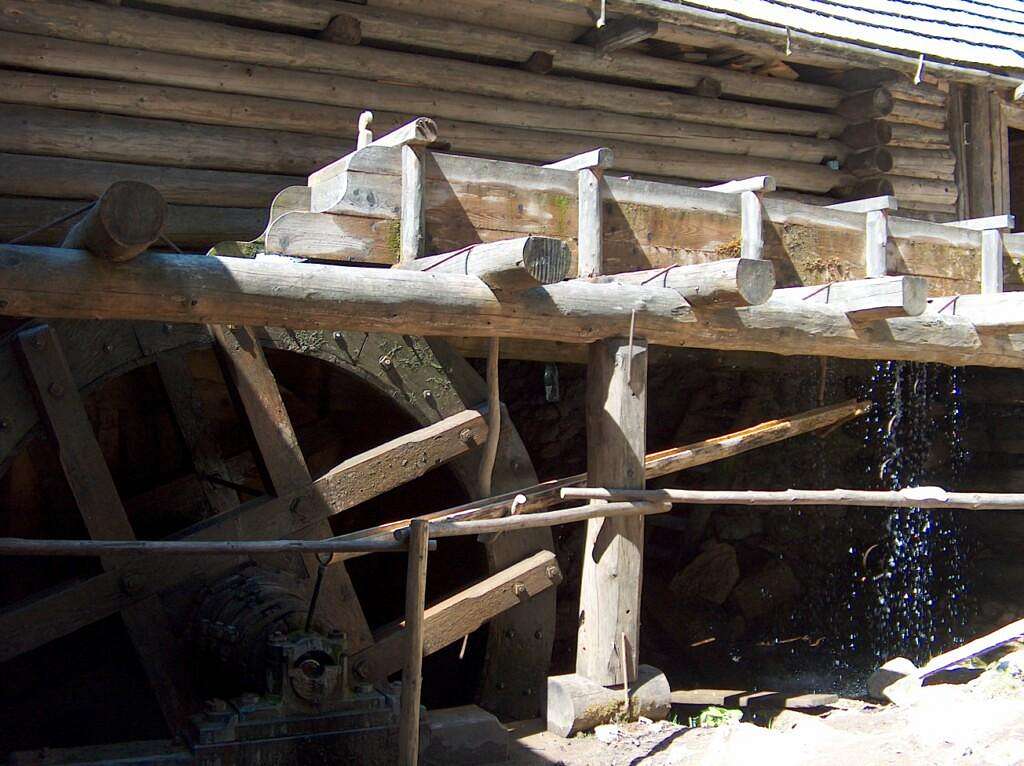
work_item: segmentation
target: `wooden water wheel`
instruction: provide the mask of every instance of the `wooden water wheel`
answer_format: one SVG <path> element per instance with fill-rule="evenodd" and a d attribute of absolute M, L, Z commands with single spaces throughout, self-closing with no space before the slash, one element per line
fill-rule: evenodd
<path fill-rule="evenodd" d="M 476 495 L 476 463 L 487 424 L 473 406 L 487 398 L 483 380 L 445 345 L 404 336 L 117 322 L 61 321 L 16 327 L 0 347 L 0 486 L 5 534 L 34 537 L 245 539 L 328 536 L 445 508 Z M 199 676 L 184 640 L 198 593 L 241 562 L 226 557 L 165 559 L 142 556 L 130 559 L 5 559 L 0 570 L 0 655 L 5 673 L 23 696 L 3 700 L 10 749 L 50 744 L 75 744 L 75 726 L 60 727 L 71 705 L 114 714 L 91 738 L 161 736 L 143 723 L 140 709 L 155 700 L 172 735 L 210 690 L 209 679 Z M 387 639 L 399 629 L 384 623 L 400 617 L 404 555 L 367 557 L 328 568 L 317 613 L 347 635 L 353 673 L 379 682 L 401 667 Z M 533 717 L 540 709 L 553 633 L 554 588 L 548 588 L 491 619 L 476 671 L 475 700 L 503 717 Z M 500 572 L 552 544 L 549 530 L 501 535 L 485 544 L 443 542 L 432 597 L 459 591 L 479 577 Z M 511 423 L 503 423 L 492 491 L 507 491 L 536 481 L 529 458 Z M 280 556 L 273 563 L 311 585 L 316 562 Z M 106 676 L 81 670 L 89 659 L 105 659 Z"/>

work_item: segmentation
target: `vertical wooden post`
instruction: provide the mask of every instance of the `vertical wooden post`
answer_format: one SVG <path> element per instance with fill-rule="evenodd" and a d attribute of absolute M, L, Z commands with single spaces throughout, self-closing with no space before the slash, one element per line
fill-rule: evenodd
<path fill-rule="evenodd" d="M 399 766 L 416 766 L 418 759 L 420 703 L 422 682 L 422 668 L 424 628 L 425 593 L 429 534 L 429 523 L 421 519 L 414 519 L 410 521 L 405 610 L 406 656 L 402 676 L 399 742 Z"/>
<path fill-rule="evenodd" d="M 873 210 L 866 213 L 865 239 L 865 264 L 867 277 L 884 277 L 887 273 L 888 219 L 886 210 Z"/>
<path fill-rule="evenodd" d="M 760 193 L 753 191 L 744 191 L 740 193 L 741 217 L 741 250 L 740 254 L 741 258 L 759 259 L 763 258 L 763 211 Z"/>
<path fill-rule="evenodd" d="M 578 261 L 577 276 L 582 279 L 603 275 L 603 214 L 602 199 L 603 173 L 606 168 L 612 167 L 614 160 L 613 152 L 606 148 L 600 148 L 544 166 L 553 169 L 576 171 L 578 175 Z"/>
<path fill-rule="evenodd" d="M 578 277 L 585 278 L 600 276 L 603 272 L 603 224 L 601 190 L 603 172 L 600 167 L 582 169 L 578 171 Z"/>
<path fill-rule="evenodd" d="M 637 655 L 644 535 L 643 516 L 588 520 L 582 575 L 577 652 L 577 673 L 603 686 L 628 683 L 636 679 L 623 677 L 623 667 L 634 676 L 639 663 Z M 647 342 L 643 339 L 612 338 L 591 344 L 589 352 L 586 401 L 587 425 L 588 482 L 594 486 L 639 488 L 644 486 L 645 427 L 647 372 Z M 624 644 L 631 655 L 623 664 L 620 653 Z"/>
<path fill-rule="evenodd" d="M 421 145 L 404 144 L 401 151 L 402 157 L 402 176 L 400 238 L 400 264 L 407 264 L 425 254 L 425 192 L 426 180 L 425 162 L 426 148 Z"/>
<path fill-rule="evenodd" d="M 982 231 L 981 285 L 981 293 L 999 293 L 1003 291 L 1003 243 L 1001 230 L 996 229 L 987 229 Z"/>

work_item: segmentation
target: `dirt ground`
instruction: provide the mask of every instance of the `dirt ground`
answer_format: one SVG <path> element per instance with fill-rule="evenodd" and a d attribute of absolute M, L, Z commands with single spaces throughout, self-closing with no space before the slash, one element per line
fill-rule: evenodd
<path fill-rule="evenodd" d="M 764 726 L 746 722 L 729 723 L 712 728 L 688 727 L 667 721 L 624 724 L 565 740 L 547 733 L 538 721 L 517 728 L 514 758 L 521 764 L 563 764 L 567 766 L 640 766 L 769 766 L 780 765 L 883 766 L 969 764 L 983 766 L 1024 766 L 1024 665 L 996 664 L 966 684 L 943 683 L 923 687 L 910 703 L 898 707 L 845 698 L 818 715 L 785 710 Z"/>

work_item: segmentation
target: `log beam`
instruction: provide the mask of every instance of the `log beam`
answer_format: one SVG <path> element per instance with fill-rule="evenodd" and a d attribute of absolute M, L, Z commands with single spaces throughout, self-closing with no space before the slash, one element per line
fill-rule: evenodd
<path fill-rule="evenodd" d="M 167 212 L 167 206 L 159 191 L 147 184 L 136 181 L 117 181 L 108 187 L 81 220 L 68 231 L 62 243 L 62 247 L 87 250 L 95 256 L 113 261 L 128 261 L 150 247 L 160 236 Z"/>
<path fill-rule="evenodd" d="M 843 310 L 852 321 L 862 322 L 901 317 L 911 317 L 923 314 L 928 305 L 928 283 L 925 278 L 909 276 L 883 277 L 869 279 L 842 281 L 820 286 L 806 286 L 776 290 L 770 300 L 780 302 L 816 302 L 830 305 Z"/>
<path fill-rule="evenodd" d="M 122 319 L 193 323 L 283 325 L 295 329 L 328 327 L 437 336 L 510 337 L 585 343 L 622 334 L 634 319 L 636 335 L 655 344 L 851 358 L 894 359 L 1018 368 L 1024 365 L 1015 337 L 982 339 L 971 323 L 958 316 L 889 319 L 884 327 L 852 322 L 843 311 L 811 302 L 760 305 L 696 314 L 674 290 L 618 284 L 596 284 L 572 280 L 529 290 L 501 301 L 476 277 L 354 267 L 346 268 L 286 261 L 154 253 L 120 264 L 104 263 L 78 250 L 0 245 L 0 311 L 3 315 Z"/>
<path fill-rule="evenodd" d="M 691 265 L 670 266 L 666 268 L 614 274 L 606 279 L 626 284 L 671 288 L 676 291 L 694 307 L 716 307 L 758 305 L 765 303 L 771 296 L 775 286 L 775 271 L 771 261 L 746 258 L 738 258 Z"/>
<path fill-rule="evenodd" d="M 473 275 L 479 278 L 495 292 L 515 292 L 562 281 L 567 275 L 571 262 L 571 255 L 567 245 L 561 240 L 549 237 L 531 236 L 474 245 L 450 253 L 421 257 L 408 264 L 408 268 L 435 273 Z"/>

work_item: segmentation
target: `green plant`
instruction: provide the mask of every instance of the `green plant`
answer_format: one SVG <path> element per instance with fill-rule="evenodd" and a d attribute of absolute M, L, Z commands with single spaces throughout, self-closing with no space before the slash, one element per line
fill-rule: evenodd
<path fill-rule="evenodd" d="M 731 709 L 715 706 L 710 706 L 702 711 L 697 717 L 696 722 L 698 727 L 707 728 L 712 728 L 737 723 L 741 720 L 743 714 L 741 710 Z"/>

